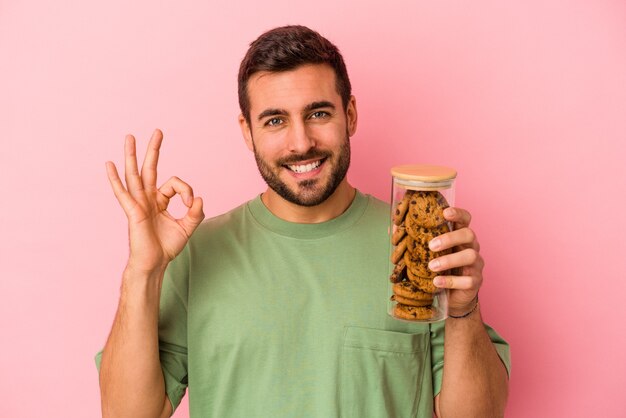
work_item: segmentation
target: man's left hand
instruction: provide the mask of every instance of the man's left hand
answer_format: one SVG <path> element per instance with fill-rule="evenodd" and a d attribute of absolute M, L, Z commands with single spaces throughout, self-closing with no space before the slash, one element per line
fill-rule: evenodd
<path fill-rule="evenodd" d="M 449 298 L 449 313 L 455 315 L 462 315 L 470 311 L 475 305 L 475 299 L 483 281 L 482 270 L 484 266 L 484 261 L 479 253 L 480 247 L 475 234 L 469 227 L 471 220 L 471 214 L 466 210 L 459 208 L 446 208 L 444 212 L 444 217 L 453 224 L 453 230 L 437 237 L 430 241 L 429 246 L 431 250 L 438 251 L 453 248 L 454 252 L 450 254 L 436 258 L 430 262 L 429 267 L 432 271 L 445 273 L 452 270 L 458 275 L 440 275 L 434 278 L 435 287 L 450 289 Z"/>

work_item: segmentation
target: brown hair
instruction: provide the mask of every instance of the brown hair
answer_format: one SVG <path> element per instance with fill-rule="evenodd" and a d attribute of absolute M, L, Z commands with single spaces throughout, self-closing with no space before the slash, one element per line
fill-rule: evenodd
<path fill-rule="evenodd" d="M 302 65 L 309 64 L 328 64 L 333 68 L 336 78 L 336 90 L 341 97 L 344 108 L 346 110 L 351 94 L 351 86 L 344 61 L 337 47 L 318 33 L 304 26 L 284 26 L 267 31 L 253 41 L 241 63 L 238 76 L 238 92 L 240 109 L 247 122 L 250 123 L 250 103 L 247 89 L 248 81 L 253 74 L 260 71 L 277 72 L 293 70 Z"/>

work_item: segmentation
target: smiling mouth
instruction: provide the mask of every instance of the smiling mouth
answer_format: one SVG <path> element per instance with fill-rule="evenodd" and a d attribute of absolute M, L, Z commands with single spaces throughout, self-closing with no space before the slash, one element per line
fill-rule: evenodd
<path fill-rule="evenodd" d="M 288 168 L 288 169 L 296 173 L 302 174 L 303 173 L 307 173 L 312 171 L 318 168 L 326 159 L 325 157 L 324 159 L 323 159 L 306 164 L 289 164 L 284 166 Z"/>

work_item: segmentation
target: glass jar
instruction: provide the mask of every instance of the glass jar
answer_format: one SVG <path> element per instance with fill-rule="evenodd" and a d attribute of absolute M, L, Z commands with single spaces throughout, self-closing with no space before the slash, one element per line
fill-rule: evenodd
<path fill-rule="evenodd" d="M 453 226 L 443 218 L 443 211 L 446 207 L 454 206 L 454 184 L 457 173 L 454 169 L 442 166 L 426 165 L 403 165 L 391 168 L 392 182 L 391 211 L 389 234 L 390 240 L 389 263 L 390 283 L 389 290 L 388 313 L 395 319 L 413 322 L 433 322 L 444 320 L 448 315 L 447 291 L 435 287 L 432 279 L 438 275 L 450 275 L 450 272 L 432 272 L 427 265 L 433 259 L 450 253 L 451 250 L 435 252 L 429 249 L 428 244 L 434 237 L 449 232 Z"/>

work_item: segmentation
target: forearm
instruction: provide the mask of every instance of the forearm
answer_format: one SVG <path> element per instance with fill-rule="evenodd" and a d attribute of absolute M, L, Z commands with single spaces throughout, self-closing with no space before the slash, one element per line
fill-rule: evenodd
<path fill-rule="evenodd" d="M 160 291 L 163 274 L 162 270 L 149 275 L 132 273 L 127 269 L 123 276 L 120 301 L 112 329 L 102 355 L 100 378 L 103 417 L 158 417 L 171 410 L 165 392 L 163 376 L 159 361 L 158 338 L 158 320 Z"/>
<path fill-rule="evenodd" d="M 504 416 L 504 412 L 508 393 L 508 378 L 506 370 L 500 358 L 485 329 L 480 313 L 481 308 L 477 307 L 476 311 L 465 318 L 457 319 L 450 318 L 445 321 L 444 364 L 442 389 L 438 401 L 438 414 L 439 418 L 468 417 L 479 417 L 483 418 Z"/>

